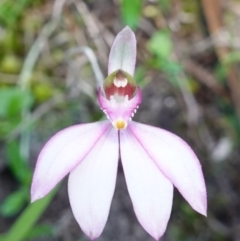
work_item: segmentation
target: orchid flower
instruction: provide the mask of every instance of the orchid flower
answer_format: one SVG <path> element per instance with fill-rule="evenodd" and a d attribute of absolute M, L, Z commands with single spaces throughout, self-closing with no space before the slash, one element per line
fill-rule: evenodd
<path fill-rule="evenodd" d="M 122 162 L 123 168 L 128 190 L 136 216 L 143 228 L 157 241 L 165 232 L 172 208 L 173 186 L 175 186 L 194 210 L 206 216 L 206 189 L 200 163 L 193 151 L 186 142 L 177 136 L 165 130 L 132 121 L 133 116 L 142 100 L 141 90 L 137 85 L 133 77 L 134 73 L 136 57 L 136 38 L 130 27 L 125 27 L 117 36 L 114 41 L 110 52 L 108 70 L 108 76 L 98 91 L 98 99 L 101 108 L 109 120 L 101 121 L 94 123 L 74 125 L 58 132 L 45 145 L 39 155 L 33 177 L 31 189 L 31 198 L 32 202 L 46 196 L 69 172 L 68 188 L 70 204 L 74 215 L 83 232 L 92 240 L 96 239 L 102 232 L 107 221 L 116 183 L 118 160 Z"/>

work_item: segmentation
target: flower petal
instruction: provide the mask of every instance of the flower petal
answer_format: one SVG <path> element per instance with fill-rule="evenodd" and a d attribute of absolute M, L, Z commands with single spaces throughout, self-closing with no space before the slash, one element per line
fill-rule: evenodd
<path fill-rule="evenodd" d="M 33 178 L 31 189 L 31 198 L 32 202 L 43 197 L 48 194 L 60 180 L 72 170 L 89 152 L 103 134 L 107 129 L 112 128 L 110 123 L 107 121 L 98 122 L 89 124 L 76 125 L 65 129 L 59 132 L 52 137 L 45 145 L 39 155 L 34 173 Z"/>
<path fill-rule="evenodd" d="M 85 234 L 92 240 L 98 237 L 102 232 L 107 220 L 116 182 L 117 168 L 119 155 L 118 132 L 113 128 L 104 134 L 96 145 L 86 157 L 70 174 L 68 186 L 70 203 L 75 217 Z"/>
<path fill-rule="evenodd" d="M 109 75 L 115 71 L 120 69 L 126 72 L 132 76 L 134 75 L 135 66 L 136 60 L 136 40 L 134 32 L 128 27 L 126 27 L 120 32 L 119 32 L 114 41 L 110 51 L 108 67 L 108 75 Z"/>
<path fill-rule="evenodd" d="M 204 179 L 199 161 L 193 151 L 186 142 L 177 136 L 165 130 L 149 126 L 134 122 L 129 125 L 129 129 L 135 137 L 136 137 L 151 159 L 155 161 L 159 168 L 164 174 L 178 189 L 183 196 L 196 211 L 206 216 L 207 205 L 206 196 L 206 189 Z"/>
<path fill-rule="evenodd" d="M 171 213 L 173 193 L 173 185 L 161 172 L 142 147 L 136 138 L 127 129 L 120 132 L 120 145 L 121 159 L 124 171 L 128 189 L 134 208 L 134 210 L 139 221 L 146 231 L 157 240 L 162 236 L 165 231 Z"/>

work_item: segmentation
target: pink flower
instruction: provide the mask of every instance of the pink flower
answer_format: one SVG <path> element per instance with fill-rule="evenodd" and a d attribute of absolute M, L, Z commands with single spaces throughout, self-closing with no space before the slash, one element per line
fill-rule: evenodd
<path fill-rule="evenodd" d="M 128 26 L 117 35 L 110 52 L 108 71 L 108 76 L 98 94 L 99 102 L 102 109 L 107 116 L 109 120 L 72 126 L 61 131 L 52 137 L 43 148 L 38 158 L 32 182 L 31 193 L 32 202 L 45 196 L 53 189 L 60 180 L 70 173 L 68 185 L 69 197 L 73 213 L 83 232 L 91 239 L 96 239 L 102 232 L 107 220 L 115 187 L 118 162 L 119 158 L 122 163 L 129 193 L 137 218 L 145 230 L 155 239 L 159 239 L 165 231 L 171 213 L 173 194 L 173 186 L 175 186 L 193 209 L 206 216 L 206 189 L 200 164 L 197 157 L 187 143 L 177 136 L 165 130 L 138 123 L 131 120 L 142 98 L 140 89 L 133 78 L 136 58 L 136 42 L 135 35 Z"/>

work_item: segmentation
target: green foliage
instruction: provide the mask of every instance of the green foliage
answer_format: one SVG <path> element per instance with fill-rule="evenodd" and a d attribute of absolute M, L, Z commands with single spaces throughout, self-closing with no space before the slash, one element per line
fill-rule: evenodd
<path fill-rule="evenodd" d="M 44 198 L 33 203 L 28 206 L 12 226 L 8 233 L 2 237 L 0 235 L 0 240 L 3 241 L 25 241 L 27 237 L 31 237 L 32 235 L 36 236 L 40 229 L 36 228 L 34 233 L 33 229 L 34 230 L 33 228 L 38 219 L 39 219 L 45 210 L 48 206 L 54 196 L 55 195 L 58 188 L 55 188 L 53 191 Z M 47 233 L 47 231 L 45 228 L 45 232 Z"/>
<path fill-rule="evenodd" d="M 14 27 L 15 24 L 23 12 L 24 8 L 32 1 L 30 0 L 17 0 L 19 1 L 11 0 L 3 0 L 1 4 L 0 2 L 0 22 L 2 22 L 9 27 Z"/>
<path fill-rule="evenodd" d="M 239 63 L 240 59 L 240 52 L 236 51 L 232 52 L 231 52 L 225 55 L 221 62 L 219 62 L 216 64 L 215 71 L 215 75 L 217 76 L 217 80 L 219 80 L 222 84 L 226 84 L 228 76 L 229 67 L 235 64 Z"/>
<path fill-rule="evenodd" d="M 15 177 L 19 182 L 21 184 L 21 188 L 19 190 L 12 193 L 7 197 L 1 205 L 0 209 L 0 213 L 4 216 L 13 216 L 19 212 L 24 206 L 29 199 L 29 188 L 31 180 L 32 172 L 26 161 L 21 157 L 19 145 L 15 140 L 6 144 L 6 151 L 9 169 L 10 169 Z M 5 88 L 0 90 L 0 116 L 1 120 L 0 125 L 0 133 L 8 134 L 10 130 L 20 123 L 22 116 L 21 114 L 23 110 L 30 107 L 33 103 L 33 99 L 30 93 L 19 88 L 15 87 Z"/>
<path fill-rule="evenodd" d="M 222 84 L 226 84 L 226 80 L 228 71 L 226 65 L 225 67 L 222 63 L 218 63 L 215 68 L 215 74 L 217 78 L 218 81 Z"/>
<path fill-rule="evenodd" d="M 151 54 L 152 52 L 153 58 L 150 62 L 152 66 L 153 67 L 161 70 L 166 73 L 169 77 L 169 79 L 173 85 L 177 86 L 177 79 L 182 70 L 182 68 L 180 64 L 172 59 L 173 46 L 172 43 L 170 32 L 167 30 L 162 30 L 164 31 L 159 31 L 154 34 L 151 38 L 147 44 L 147 48 Z"/>
<path fill-rule="evenodd" d="M 138 85 L 142 88 L 144 88 L 148 82 L 148 81 L 145 76 L 146 76 L 146 71 L 144 67 L 145 66 L 141 66 L 137 68 L 136 67 L 135 74 L 135 78 Z"/>
<path fill-rule="evenodd" d="M 230 53 L 226 54 L 222 60 L 222 62 L 223 64 L 228 66 L 236 63 L 239 63 L 240 59 L 240 52 L 238 51 L 234 51 L 232 52 L 228 52 Z"/>
<path fill-rule="evenodd" d="M 139 20 L 141 16 L 142 4 L 142 0 L 130 0 L 132 1 L 126 0 L 122 0 L 121 5 L 121 14 L 122 20 L 124 25 L 128 25 L 129 26 L 133 29 L 137 29 L 136 28 L 138 25 Z"/>
<path fill-rule="evenodd" d="M 6 217 L 10 217 L 16 215 L 23 207 L 26 203 L 26 202 L 29 198 L 29 192 L 28 188 L 23 188 L 21 189 L 11 193 L 4 201 L 1 205 L 0 208 L 0 212 L 2 216 Z"/>
<path fill-rule="evenodd" d="M 231 129 L 232 128 L 233 140 L 238 144 L 240 144 L 240 128 L 239 119 L 237 115 L 237 114 L 234 109 L 230 110 L 232 112 L 227 115 L 225 115 L 225 117 L 227 121 L 230 125 Z M 228 106 L 229 108 L 227 109 L 231 109 L 233 107 L 229 105 Z"/>
<path fill-rule="evenodd" d="M 21 90 L 20 88 L 16 87 L 10 87 L 12 88 L 8 88 L 0 89 L 0 100 L 1 98 L 0 107 L 0 117 L 12 117 L 20 114 L 23 109 L 30 108 L 33 102 L 33 98 L 31 94 L 27 91 L 25 90 Z"/>
<path fill-rule="evenodd" d="M 168 31 L 159 31 L 155 33 L 154 34 L 149 41 L 147 46 L 150 52 L 155 55 L 159 58 L 165 58 L 163 59 L 169 58 L 169 57 L 172 52 L 173 48 L 171 39 L 170 34 Z"/>
<path fill-rule="evenodd" d="M 17 87 L 9 87 L 11 88 L 6 88 L 0 89 L 0 100 L 1 98 L 0 105 L 0 135 L 2 138 L 6 136 L 11 131 L 21 122 L 22 118 L 22 111 L 31 107 L 33 103 L 33 98 L 30 92 L 21 89 Z"/>
<path fill-rule="evenodd" d="M 20 153 L 20 149 L 18 144 L 15 140 L 11 142 L 7 143 L 6 148 L 8 164 L 9 169 L 10 169 L 14 176 L 19 182 L 21 184 L 21 188 L 19 190 L 12 193 L 7 197 L 1 205 L 0 210 L 0 212 L 2 215 L 7 217 L 16 215 L 26 204 L 26 203 L 29 199 L 29 189 L 31 181 L 32 176 L 32 172 L 29 166 L 26 161 L 22 157 Z"/>
<path fill-rule="evenodd" d="M 8 163 L 8 165 L 10 169 L 19 182 L 24 186 L 25 186 L 29 187 L 31 182 L 32 174 L 32 172 L 29 166 L 26 161 L 26 160 L 23 159 L 20 153 L 20 149 L 18 143 L 15 141 L 11 141 L 13 142 L 8 143 L 6 147 Z"/>
<path fill-rule="evenodd" d="M 32 240 L 40 237 L 43 238 L 49 237 L 53 236 L 53 229 L 50 225 L 46 225 L 42 224 L 43 225 L 37 225 L 35 226 L 30 230 L 29 231 L 25 238 L 25 240 Z"/>

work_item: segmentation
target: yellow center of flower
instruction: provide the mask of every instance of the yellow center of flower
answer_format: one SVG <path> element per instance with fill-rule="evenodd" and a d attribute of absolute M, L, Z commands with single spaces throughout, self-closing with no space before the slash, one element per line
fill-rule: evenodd
<path fill-rule="evenodd" d="M 127 127 L 127 122 L 123 120 L 118 120 L 113 123 L 114 126 L 117 130 L 124 129 Z"/>

